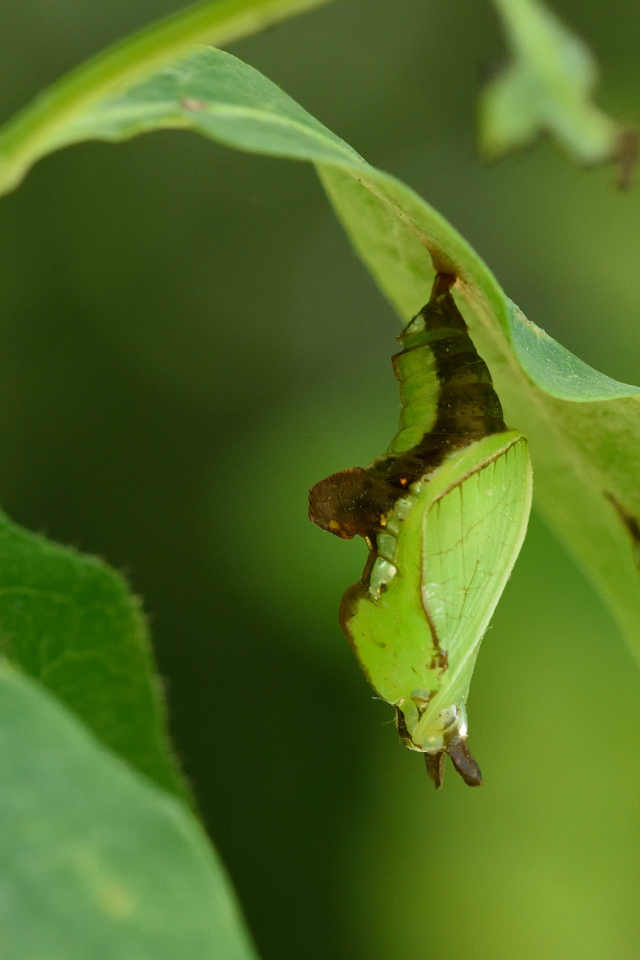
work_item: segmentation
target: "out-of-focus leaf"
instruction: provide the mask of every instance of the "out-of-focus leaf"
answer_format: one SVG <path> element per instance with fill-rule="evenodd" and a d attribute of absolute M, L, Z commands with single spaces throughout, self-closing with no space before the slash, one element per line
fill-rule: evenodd
<path fill-rule="evenodd" d="M 198 823 L 182 803 L 138 775 L 104 748 L 49 694 L 0 660 L 0 768 L 3 774 L 0 795 L 0 925 L 3 960 L 256 960 L 224 873 Z"/>
<path fill-rule="evenodd" d="M 468 302 L 463 309 L 479 349 L 489 364 L 511 426 L 521 429 L 531 441 L 538 506 L 606 599 L 640 658 L 640 577 L 636 563 L 640 528 L 640 448 L 640 390 L 616 382 L 592 370 L 533 325 L 514 308 L 485 264 L 450 224 L 404 184 L 371 166 L 258 72 L 221 50 L 199 49 L 135 87 L 92 107 L 83 121 L 77 111 L 72 124 L 58 123 L 56 137 L 59 144 L 84 137 L 125 136 L 155 127 L 188 126 L 241 149 L 310 160 L 316 164 L 327 191 L 358 252 L 405 321 L 427 301 L 435 268 L 457 275 L 457 290 Z M 123 111 L 125 103 L 130 114 L 125 124 Z"/>
<path fill-rule="evenodd" d="M 523 147 L 541 133 L 549 133 L 571 154 L 582 163 L 593 164 L 612 159 L 618 148 L 619 126 L 592 102 L 591 97 L 597 78 L 597 69 L 592 55 L 584 43 L 538 0 L 493 0 L 502 21 L 511 57 L 511 63 L 485 86 L 480 103 L 480 143 L 482 152 L 489 157 L 497 157 L 512 149 Z"/>
<path fill-rule="evenodd" d="M 170 749 L 161 694 L 155 673 L 145 620 L 136 600 L 132 597 L 123 579 L 103 562 L 62 547 L 21 528 L 0 513 L 0 651 L 56 694 L 108 747 L 165 788 L 184 795 L 185 788 Z"/>

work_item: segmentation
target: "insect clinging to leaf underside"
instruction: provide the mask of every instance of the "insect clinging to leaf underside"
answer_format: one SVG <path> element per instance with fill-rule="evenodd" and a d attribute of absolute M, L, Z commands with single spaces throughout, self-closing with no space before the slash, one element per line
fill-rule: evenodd
<path fill-rule="evenodd" d="M 480 785 L 482 774 L 467 746 L 466 699 L 479 646 L 523 542 L 530 512 L 532 479 L 527 441 L 521 433 L 507 428 L 487 366 L 478 355 L 451 292 L 455 276 L 437 274 L 429 303 L 410 321 L 398 339 L 403 349 L 392 358 L 402 400 L 400 427 L 384 455 L 365 468 L 356 467 L 338 472 L 312 487 L 309 497 L 309 519 L 344 540 L 360 534 L 370 550 L 361 580 L 346 591 L 340 607 L 340 623 L 376 693 L 395 707 L 398 732 L 407 747 L 425 754 L 427 772 L 438 788 L 442 784 L 445 752 L 468 785 Z"/>

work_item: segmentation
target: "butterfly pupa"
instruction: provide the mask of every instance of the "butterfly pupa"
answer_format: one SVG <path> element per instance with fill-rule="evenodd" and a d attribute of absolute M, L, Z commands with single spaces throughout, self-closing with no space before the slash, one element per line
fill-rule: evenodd
<path fill-rule="evenodd" d="M 346 591 L 340 607 L 340 622 L 375 693 L 395 708 L 398 732 L 406 746 L 425 755 L 427 772 L 438 788 L 442 783 L 445 753 L 468 785 L 480 785 L 482 774 L 467 745 L 467 695 L 478 650 L 524 540 L 531 506 L 532 476 L 526 437 L 507 427 L 486 363 L 479 357 L 450 291 L 456 277 L 438 274 L 428 303 L 407 325 L 399 338 L 403 350 L 391 358 L 403 401 L 399 429 L 385 453 L 367 467 L 346 469 L 316 484 L 309 493 L 309 516 L 317 525 L 344 539 L 362 535 L 370 550 L 361 580 Z"/>

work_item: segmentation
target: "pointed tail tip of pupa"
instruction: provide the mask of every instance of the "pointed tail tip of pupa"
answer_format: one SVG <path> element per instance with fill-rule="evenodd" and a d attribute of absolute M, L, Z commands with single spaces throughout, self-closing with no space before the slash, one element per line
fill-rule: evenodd
<path fill-rule="evenodd" d="M 467 785 L 472 786 L 478 786 L 482 785 L 482 774 L 480 769 L 469 749 L 466 742 L 466 737 L 455 734 L 447 743 L 445 748 L 450 757 L 455 768 Z"/>
<path fill-rule="evenodd" d="M 429 777 L 435 785 L 435 789 L 440 789 L 442 785 L 444 774 L 444 760 L 445 756 L 444 751 L 440 751 L 434 754 L 424 753 L 427 773 Z"/>
<path fill-rule="evenodd" d="M 457 736 L 447 744 L 446 749 L 433 754 L 428 753 L 424 754 L 427 773 L 437 790 L 441 788 L 444 779 L 445 753 L 449 755 L 454 767 L 468 786 L 479 786 L 483 783 L 481 770 L 467 747 L 465 738 Z"/>

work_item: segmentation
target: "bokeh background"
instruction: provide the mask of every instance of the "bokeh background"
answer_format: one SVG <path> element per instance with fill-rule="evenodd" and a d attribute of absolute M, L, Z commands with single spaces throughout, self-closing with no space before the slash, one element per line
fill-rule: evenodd
<path fill-rule="evenodd" d="M 380 454 L 395 429 L 399 401 L 389 362 L 400 324 L 346 243 L 310 167 L 232 152 L 190 134 L 166 131 L 117 146 L 87 143 L 42 161 L 0 209 L 0 503 L 16 521 L 107 559 L 125 572 L 149 611 L 176 742 L 208 825 L 228 866 L 264 960 L 637 960 L 640 928 L 640 674 L 599 599 L 537 518 L 480 655 L 470 702 L 471 742 L 486 777 L 482 790 L 470 791 L 451 771 L 436 796 L 420 758 L 399 747 L 388 708 L 373 699 L 336 624 L 339 596 L 360 573 L 364 548 L 326 536 L 306 521 L 306 488 L 329 473 Z M 640 190 L 616 193 L 611 171 L 579 171 L 548 143 L 492 167 L 479 162 L 474 147 L 476 98 L 482 80 L 505 54 L 489 3 L 474 0 L 341 0 L 230 48 L 274 80 L 372 162 L 404 179 L 439 209 L 472 242 L 525 313 L 586 361 L 622 381 L 640 383 Z M 4 0 L 0 38 L 0 107 L 5 116 L 82 58 L 176 6 L 169 0 Z M 561 0 L 554 7 L 595 49 L 604 73 L 599 101 L 627 123 L 640 121 L 639 5 L 630 1 Z"/>

